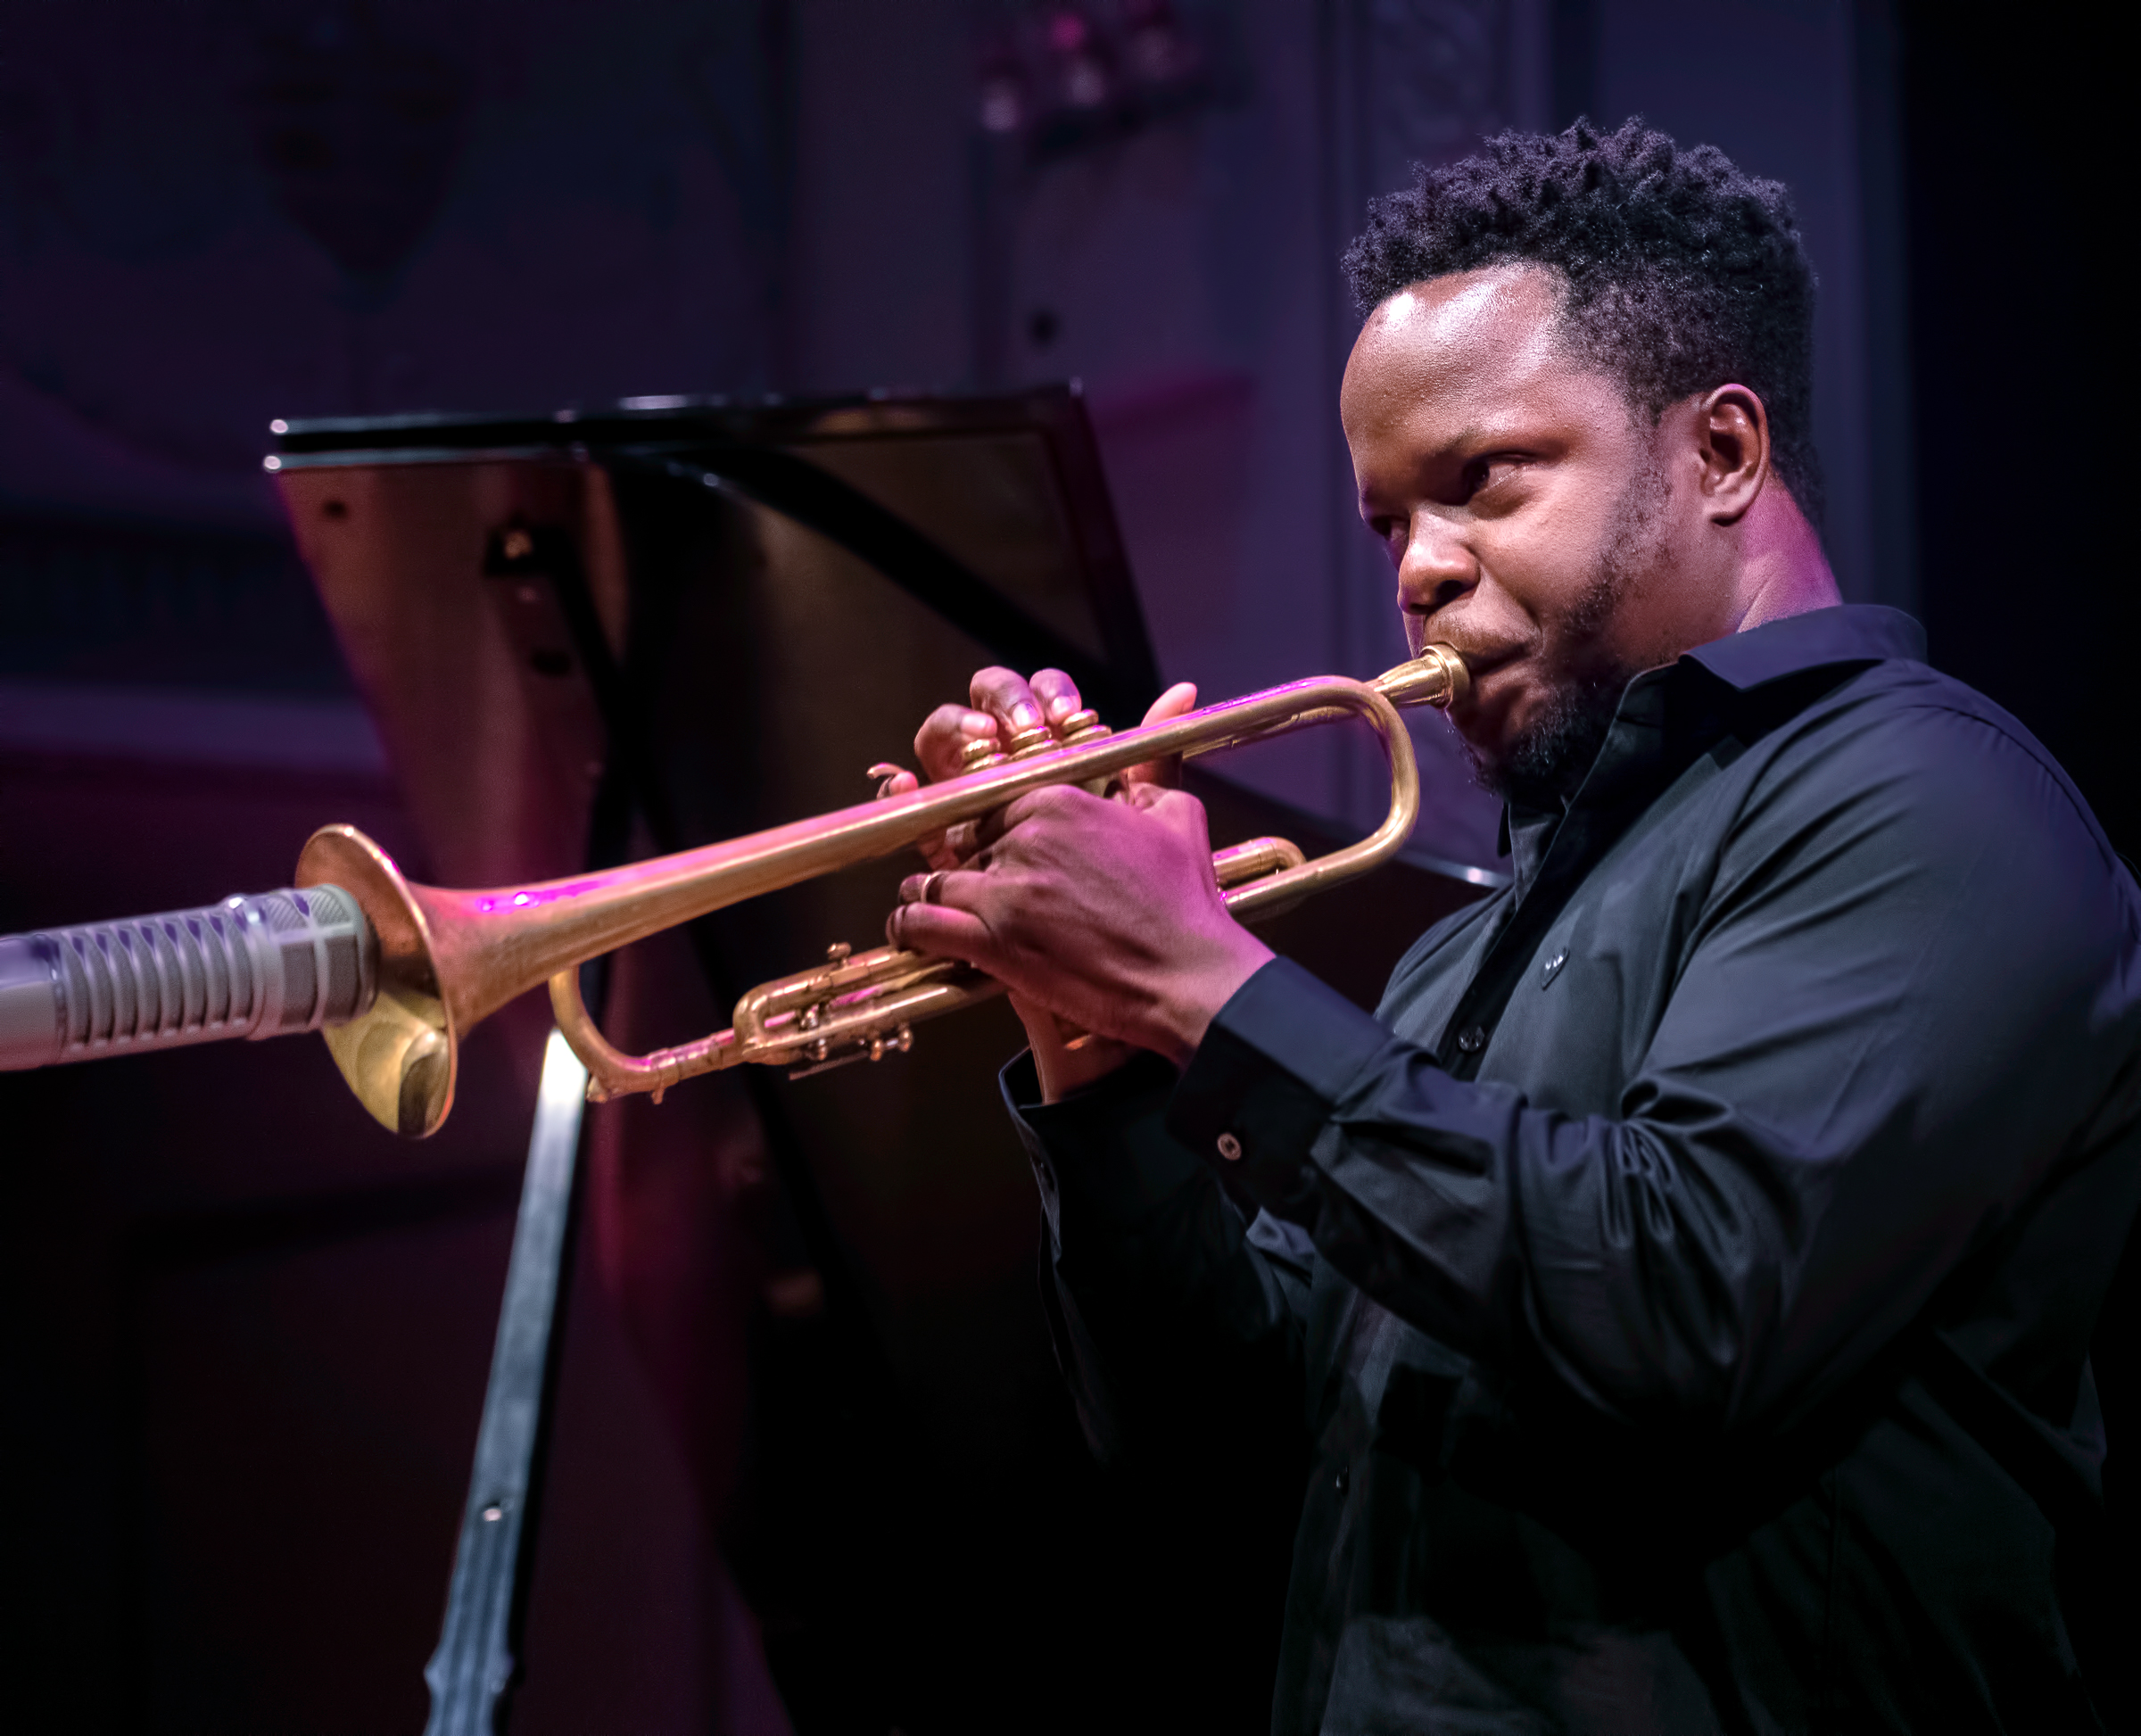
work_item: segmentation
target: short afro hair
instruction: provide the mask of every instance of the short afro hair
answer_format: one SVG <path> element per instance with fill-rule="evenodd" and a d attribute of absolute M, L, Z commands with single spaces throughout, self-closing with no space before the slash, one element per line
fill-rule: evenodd
<path fill-rule="evenodd" d="M 1811 362 L 1815 281 L 1786 186 L 1749 177 L 1714 146 L 1682 147 L 1633 117 L 1608 134 L 1581 120 L 1557 136 L 1509 132 L 1487 140 L 1482 153 L 1441 167 L 1416 166 L 1415 187 L 1372 201 L 1368 228 L 1346 250 L 1343 265 L 1362 316 L 1400 290 L 1435 277 L 1508 263 L 1531 262 L 1557 272 L 1566 283 L 1565 321 L 1580 355 L 1624 380 L 1631 402 L 1657 418 L 1671 403 L 1731 382 L 1757 393 L 1768 415 L 1774 468 L 1812 524 L 1822 522 L 1822 482 L 1813 439 Z"/>

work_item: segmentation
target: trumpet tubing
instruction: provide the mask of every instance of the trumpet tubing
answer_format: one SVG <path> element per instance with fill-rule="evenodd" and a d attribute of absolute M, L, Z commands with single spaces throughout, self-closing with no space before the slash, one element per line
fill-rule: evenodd
<path fill-rule="evenodd" d="M 368 1109 L 388 1128 L 417 1137 L 435 1130 L 451 1107 L 460 1037 L 503 1004 L 548 981 L 562 1033 L 589 1070 L 591 1098 L 665 1089 L 688 1077 L 742 1063 L 778 1064 L 802 1073 L 907 1048 L 914 1024 L 1001 991 L 968 966 L 883 947 L 858 955 L 839 946 L 819 967 L 755 988 L 738 1004 L 732 1029 L 645 1056 L 624 1055 L 607 1042 L 582 1003 L 576 971 L 584 962 L 693 919 L 862 862 L 886 857 L 1046 786 L 1098 786 L 1147 760 L 1194 756 L 1349 717 L 1368 724 L 1388 757 L 1393 797 L 1383 823 L 1359 842 L 1313 860 L 1283 839 L 1260 839 L 1216 854 L 1214 865 L 1231 911 L 1248 920 L 1374 868 L 1401 847 L 1418 815 L 1418 773 L 1400 707 L 1458 703 L 1469 685 L 1462 658 L 1447 647 L 1433 646 L 1375 682 L 1316 677 L 1202 708 L 1176 719 L 1111 734 L 1088 713 L 1070 719 L 1068 741 L 1036 735 L 1008 743 L 1017 750 L 943 783 L 644 863 L 521 887 L 459 891 L 409 883 L 380 847 L 349 826 L 327 826 L 310 839 L 298 862 L 297 889 L 339 889 L 369 923 L 363 953 L 365 1004 L 324 1015 L 325 1035 L 341 1072 Z"/>

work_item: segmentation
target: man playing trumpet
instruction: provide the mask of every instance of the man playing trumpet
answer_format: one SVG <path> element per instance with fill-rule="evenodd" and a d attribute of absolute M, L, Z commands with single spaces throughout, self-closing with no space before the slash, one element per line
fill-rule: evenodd
<path fill-rule="evenodd" d="M 2103 1440 L 2090 1336 L 2141 1198 L 2141 898 L 2068 780 L 2013 719 L 1926 665 L 1914 623 L 1841 601 L 1822 549 L 1809 404 L 1813 281 L 1783 188 L 1631 123 L 1611 135 L 1510 136 L 1379 203 L 1345 263 L 1366 316 L 1340 401 L 1364 521 L 1390 553 L 1410 642 L 1452 646 L 1472 674 L 1451 720 L 1506 811 L 1514 885 L 1436 926 L 1400 962 L 1373 1019 L 1265 947 L 1226 913 L 1199 804 L 1147 773 L 1114 801 L 1060 787 L 1029 795 L 934 854 L 889 926 L 897 945 L 971 962 L 1011 988 L 1033 1043 L 1004 1083 L 1044 1195 L 1050 1320 L 1088 1436 L 1106 1452 L 1162 1435 L 1224 1455 L 1239 1418 L 1304 1406 L 1310 1443 L 1274 1710 L 1275 1730 L 2096 1730 L 2120 1704 L 2085 1570 L 2101 1556 Z M 966 740 L 1070 715 L 1081 702 L 1064 676 L 993 669 L 916 738 L 927 777 L 956 776 Z"/>

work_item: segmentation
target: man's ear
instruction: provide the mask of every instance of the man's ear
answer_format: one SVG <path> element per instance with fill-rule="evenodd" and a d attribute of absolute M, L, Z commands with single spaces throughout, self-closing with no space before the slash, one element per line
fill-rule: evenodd
<path fill-rule="evenodd" d="M 1769 476 L 1771 468 L 1770 436 L 1765 406 L 1754 391 L 1734 383 L 1714 389 L 1696 403 L 1695 430 L 1701 464 L 1699 488 L 1709 520 L 1721 525 L 1737 522 L 1753 505 Z"/>

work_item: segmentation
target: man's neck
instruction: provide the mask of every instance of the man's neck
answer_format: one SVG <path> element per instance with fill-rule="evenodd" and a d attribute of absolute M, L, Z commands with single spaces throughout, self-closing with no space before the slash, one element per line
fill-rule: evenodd
<path fill-rule="evenodd" d="M 1741 632 L 1782 618 L 1841 604 L 1842 597 L 1818 534 L 1787 490 L 1772 478 L 1739 526 L 1739 560 L 1733 585 L 1733 608 L 1728 632 Z"/>

